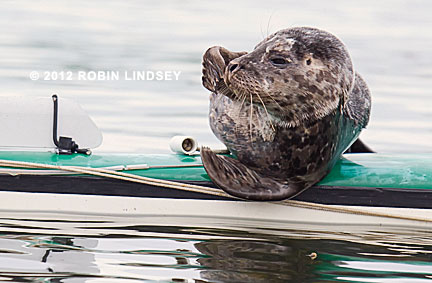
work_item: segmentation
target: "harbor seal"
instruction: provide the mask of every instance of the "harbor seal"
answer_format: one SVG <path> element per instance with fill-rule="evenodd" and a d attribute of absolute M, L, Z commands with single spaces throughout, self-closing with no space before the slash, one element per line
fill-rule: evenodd
<path fill-rule="evenodd" d="M 344 44 L 332 34 L 322 30 L 306 27 L 297 27 L 281 30 L 269 36 L 257 45 L 252 52 L 232 52 L 222 47 L 217 46 L 209 48 L 203 56 L 203 86 L 211 91 L 209 120 L 212 131 L 228 148 L 232 156 L 217 155 L 207 148 L 201 148 L 201 156 L 204 168 L 213 182 L 227 193 L 240 198 L 264 201 L 291 198 L 318 182 L 327 175 L 345 150 L 357 139 L 361 130 L 368 124 L 371 104 L 369 89 L 360 75 L 354 71 L 350 56 Z"/>

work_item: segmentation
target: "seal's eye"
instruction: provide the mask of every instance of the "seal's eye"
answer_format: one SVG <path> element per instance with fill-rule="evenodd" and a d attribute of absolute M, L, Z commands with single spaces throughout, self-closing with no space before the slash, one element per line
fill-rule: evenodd
<path fill-rule="evenodd" d="M 286 67 L 286 66 L 289 62 L 285 59 L 281 57 L 274 57 L 270 59 L 270 61 L 274 66 L 279 67 Z"/>

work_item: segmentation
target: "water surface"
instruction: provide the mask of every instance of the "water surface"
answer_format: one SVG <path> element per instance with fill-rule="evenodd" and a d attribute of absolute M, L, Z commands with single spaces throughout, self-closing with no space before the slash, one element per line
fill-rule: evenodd
<path fill-rule="evenodd" d="M 425 282 L 432 278 L 432 266 L 430 262 L 432 247 L 429 231 L 425 230 L 389 227 L 334 227 L 332 231 L 327 231 L 329 227 L 314 225 L 307 227 L 298 223 L 268 223 L 255 221 L 195 218 L 189 225 L 185 225 L 189 219 L 144 216 L 136 217 L 107 217 L 60 214 L 55 216 L 43 214 L 0 213 L 0 229 L 4 232 L 0 236 L 0 282 L 197 282 Z"/>
<path fill-rule="evenodd" d="M 222 45 L 232 50 L 249 51 L 267 35 L 280 29 L 295 26 L 312 26 L 327 30 L 335 34 L 345 42 L 352 56 L 356 68 L 366 79 L 373 94 L 373 105 L 370 125 L 362 135 L 369 145 L 380 152 L 431 152 L 432 128 L 432 79 L 432 21 L 430 15 L 432 4 L 427 1 L 363 1 L 359 2 L 331 1 L 219 1 L 217 5 L 210 1 L 164 1 L 160 3 L 152 1 L 50 1 L 38 0 L 34 1 L 3 1 L 0 6 L 0 77 L 2 84 L 0 95 L 49 96 L 55 92 L 64 97 L 75 99 L 84 107 L 104 133 L 104 142 L 101 151 L 132 152 L 169 152 L 168 143 L 170 137 L 178 134 L 195 136 L 201 144 L 216 147 L 220 145 L 209 129 L 207 120 L 208 104 L 208 91 L 201 86 L 201 57 L 207 48 L 214 45 Z M 30 72 L 71 71 L 143 71 L 148 70 L 174 70 L 182 72 L 178 81 L 87 81 L 79 80 L 33 81 L 29 79 Z"/>

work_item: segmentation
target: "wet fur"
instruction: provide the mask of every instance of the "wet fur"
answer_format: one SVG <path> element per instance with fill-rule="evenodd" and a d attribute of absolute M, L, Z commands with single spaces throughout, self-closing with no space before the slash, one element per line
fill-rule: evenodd
<path fill-rule="evenodd" d="M 204 54 L 203 67 L 203 85 L 212 92 L 210 100 L 210 124 L 214 133 L 227 147 L 236 159 L 216 155 L 207 149 L 203 149 L 202 158 L 205 169 L 212 180 L 225 191 L 238 197 L 255 200 L 278 200 L 292 197 L 319 181 L 328 173 L 340 156 L 357 138 L 360 132 L 368 123 L 370 107 L 370 94 L 365 82 L 354 70 L 350 57 L 344 45 L 335 37 L 327 32 L 310 28 L 292 28 L 277 32 L 258 44 L 251 53 L 239 52 L 231 52 L 222 47 L 212 47 Z M 289 63 L 282 67 L 273 65 L 270 60 L 275 57 L 284 59 Z"/>

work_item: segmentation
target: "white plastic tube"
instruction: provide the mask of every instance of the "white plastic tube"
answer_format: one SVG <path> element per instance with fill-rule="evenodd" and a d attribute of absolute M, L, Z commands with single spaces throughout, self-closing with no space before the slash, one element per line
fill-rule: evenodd
<path fill-rule="evenodd" d="M 172 137 L 169 144 L 172 151 L 176 153 L 190 155 L 195 153 L 197 149 L 198 145 L 197 141 L 193 137 L 189 136 L 176 136 Z"/>

